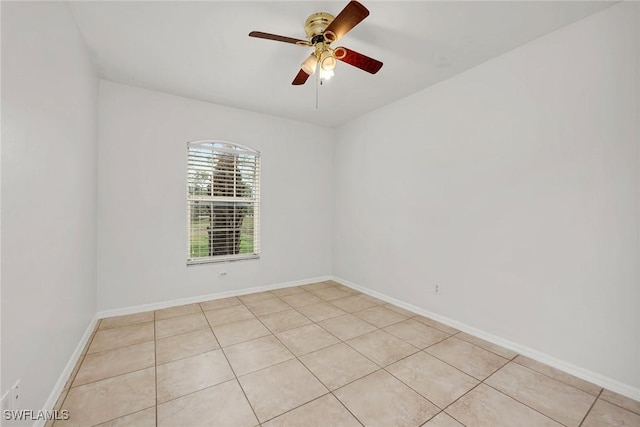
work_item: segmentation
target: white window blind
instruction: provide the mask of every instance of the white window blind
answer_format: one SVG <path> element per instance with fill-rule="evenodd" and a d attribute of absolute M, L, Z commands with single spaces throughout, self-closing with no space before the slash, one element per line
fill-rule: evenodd
<path fill-rule="evenodd" d="M 187 190 L 188 254 L 187 263 L 192 264 L 253 258 L 259 257 L 260 243 L 259 239 L 260 209 L 260 153 L 242 145 L 221 141 L 197 141 L 188 143 Z"/>

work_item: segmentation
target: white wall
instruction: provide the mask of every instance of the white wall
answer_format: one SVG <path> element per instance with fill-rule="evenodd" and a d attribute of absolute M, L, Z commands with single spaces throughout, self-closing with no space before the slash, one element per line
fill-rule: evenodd
<path fill-rule="evenodd" d="M 637 99 L 636 108 L 636 139 L 640 141 L 640 43 L 637 43 L 637 54 L 635 63 L 636 65 L 636 101 Z M 636 6 L 636 32 L 637 34 L 636 39 L 640 39 L 640 6 Z M 636 174 L 638 179 L 638 216 L 640 219 L 640 171 Z M 638 333 L 638 344 L 639 348 L 638 352 L 640 355 L 640 327 Z M 638 372 L 640 372 L 640 356 L 637 358 Z M 638 163 L 640 166 L 640 149 L 638 149 Z M 640 307 L 640 290 L 638 293 L 638 307 Z M 638 227 L 638 234 L 639 232 L 638 241 L 640 247 L 640 227 Z M 640 249 L 638 252 L 638 264 L 640 267 Z"/>
<path fill-rule="evenodd" d="M 21 379 L 20 409 L 41 409 L 96 311 L 96 162 L 97 82 L 85 47 L 66 4 L 61 2 L 33 3 L 2 2 L 2 307 L 2 391 L 7 390 L 17 379 Z"/>
<path fill-rule="evenodd" d="M 640 385 L 640 337 L 638 91 L 638 23 L 635 3 L 624 3 L 605 10 L 432 87 L 366 115 L 338 129 L 334 168 L 335 195 L 333 272 L 336 276 L 455 320 L 638 389 Z M 441 295 L 433 294 L 434 284 L 442 285 Z"/>
<path fill-rule="evenodd" d="M 101 81 L 99 107 L 98 250 L 98 304 L 100 310 L 126 307 L 323 276 L 331 273 L 331 229 L 333 130 L 260 114 Z M 221 139 L 246 145 L 261 152 L 261 259 L 186 267 L 186 144 L 188 140 Z M 218 273 L 224 270 L 229 274 L 219 279 Z"/>

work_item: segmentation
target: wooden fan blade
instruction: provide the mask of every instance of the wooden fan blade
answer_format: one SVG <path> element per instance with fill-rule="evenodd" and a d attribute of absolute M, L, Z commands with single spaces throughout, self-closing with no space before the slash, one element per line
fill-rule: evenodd
<path fill-rule="evenodd" d="M 309 45 L 308 41 L 289 37 L 276 35 L 257 31 L 253 31 L 249 33 L 250 37 L 260 38 L 264 39 L 271 40 L 288 43 L 296 44 Z"/>
<path fill-rule="evenodd" d="M 348 64 L 373 74 L 377 73 L 383 65 L 383 63 L 379 61 L 357 52 L 343 47 L 335 48 L 336 58 Z"/>
<path fill-rule="evenodd" d="M 335 35 L 335 39 L 331 40 L 331 42 L 337 41 L 363 20 L 369 15 L 368 9 L 358 2 L 354 0 L 352 0 L 345 7 L 335 18 L 329 26 L 325 29 L 325 33 L 331 32 Z"/>
<path fill-rule="evenodd" d="M 297 74 L 292 83 L 292 85 L 303 85 L 307 80 L 309 76 L 310 75 L 303 71 L 305 70 L 300 69 L 299 73 Z"/>

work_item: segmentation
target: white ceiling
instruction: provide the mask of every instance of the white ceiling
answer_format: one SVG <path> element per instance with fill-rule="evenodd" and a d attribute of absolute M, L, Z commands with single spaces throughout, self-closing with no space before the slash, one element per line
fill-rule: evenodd
<path fill-rule="evenodd" d="M 319 109 L 315 108 L 315 79 L 311 77 L 303 87 L 290 84 L 311 48 L 247 37 L 250 31 L 255 30 L 304 39 L 304 20 L 313 12 L 324 11 L 335 15 L 346 5 L 347 0 L 339 2 L 319 1 L 197 2 L 104 1 L 70 2 L 79 28 L 87 42 L 100 77 L 112 81 L 288 118 L 330 126 L 335 126 L 443 80 L 613 4 L 609 2 L 533 2 L 503 1 L 437 2 L 361 1 L 370 11 L 370 16 L 337 43 L 382 61 L 384 65 L 378 74 L 372 75 L 340 62 L 334 78 L 319 88 Z"/>

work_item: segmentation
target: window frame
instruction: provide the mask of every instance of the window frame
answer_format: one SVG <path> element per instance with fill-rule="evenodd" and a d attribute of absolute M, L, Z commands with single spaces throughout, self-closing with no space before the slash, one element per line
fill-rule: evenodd
<path fill-rule="evenodd" d="M 187 213 L 186 217 L 187 231 L 187 266 L 214 263 L 240 261 L 260 258 L 260 202 L 261 156 L 260 152 L 245 145 L 223 140 L 197 140 L 187 142 L 186 171 L 186 203 Z M 249 253 L 241 253 L 226 255 L 217 255 L 202 257 L 192 257 L 191 251 L 192 241 L 192 224 L 191 211 L 193 202 L 198 200 L 211 202 L 234 203 L 249 203 L 252 208 L 253 222 L 253 251 Z M 222 147 L 211 147 L 210 151 L 233 155 L 236 159 L 243 154 L 253 157 L 255 166 L 253 170 L 254 174 L 252 197 L 250 198 L 231 196 L 193 196 L 190 192 L 190 168 L 191 148 L 196 147 L 203 147 L 207 149 L 207 145 L 217 144 Z M 216 170 L 212 165 L 211 172 Z"/>

